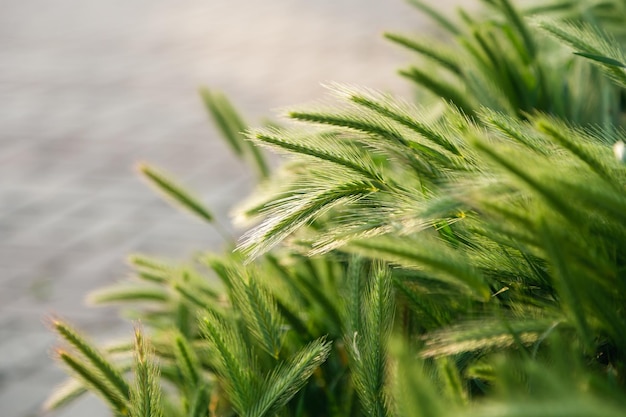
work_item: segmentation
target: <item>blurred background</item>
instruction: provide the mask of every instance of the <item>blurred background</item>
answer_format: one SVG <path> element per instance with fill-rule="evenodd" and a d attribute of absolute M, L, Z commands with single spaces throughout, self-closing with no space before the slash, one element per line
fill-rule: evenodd
<path fill-rule="evenodd" d="M 410 85 L 394 74 L 398 67 L 409 62 L 410 55 L 382 39 L 383 29 L 404 32 L 434 31 L 431 22 L 402 0 L 132 0 L 85 1 L 73 0 L 0 0 L 0 416 L 15 417 L 39 416 L 43 399 L 65 375 L 50 358 L 55 339 L 44 323 L 44 317 L 53 313 L 69 320 L 97 340 L 131 334 L 132 325 L 117 318 L 115 310 L 86 308 L 83 299 L 88 291 L 123 279 L 128 272 L 123 259 L 129 252 L 144 252 L 182 260 L 198 249 L 219 249 L 220 239 L 214 230 L 192 217 L 171 208 L 137 177 L 134 167 L 138 161 L 147 161 L 175 175 L 181 182 L 194 188 L 224 223 L 228 223 L 228 208 L 251 190 L 252 174 L 233 157 L 210 123 L 197 92 L 204 85 L 225 92 L 253 125 L 283 107 L 318 99 L 325 94 L 320 82 L 336 81 L 367 86 L 410 97 Z M 87 398 L 55 415 L 99 417 L 109 415 L 97 399 Z M 432 1 L 433 5 L 448 8 L 456 1 Z"/>

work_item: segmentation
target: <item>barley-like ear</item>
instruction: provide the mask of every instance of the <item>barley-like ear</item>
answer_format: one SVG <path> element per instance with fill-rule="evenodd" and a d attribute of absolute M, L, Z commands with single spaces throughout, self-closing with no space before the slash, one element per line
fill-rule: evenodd
<path fill-rule="evenodd" d="M 184 335 L 177 333 L 174 338 L 173 348 L 177 366 L 181 373 L 185 382 L 185 385 L 191 388 L 199 386 L 202 380 L 200 363 L 196 353 L 189 342 Z"/>
<path fill-rule="evenodd" d="M 138 168 L 139 172 L 153 185 L 166 196 L 200 218 L 210 223 L 214 222 L 214 216 L 200 201 L 197 197 L 191 195 L 191 193 L 175 182 L 167 175 L 153 167 L 145 163 L 139 163 Z"/>
<path fill-rule="evenodd" d="M 395 304 L 392 289 L 391 275 L 388 268 L 382 264 L 376 264 L 373 268 L 369 282 L 359 294 L 359 299 L 351 304 L 350 309 L 357 310 L 348 312 L 352 324 L 345 341 L 350 357 L 350 363 L 352 371 L 352 379 L 364 409 L 367 415 L 381 417 L 390 416 L 390 408 L 389 393 L 387 389 L 388 363 L 386 346 L 393 321 Z M 356 269 L 352 274 L 352 279 L 357 280 Z M 354 288 L 355 282 L 350 285 Z"/>
<path fill-rule="evenodd" d="M 166 197 L 186 210 L 203 220 L 213 225 L 220 235 L 227 241 L 233 240 L 221 224 L 217 222 L 212 212 L 191 192 L 170 178 L 170 176 L 155 168 L 145 163 L 139 163 L 138 168 L 139 172 L 159 191 Z"/>
<path fill-rule="evenodd" d="M 294 354 L 287 362 L 277 365 L 267 376 L 263 382 L 263 389 L 251 405 L 246 411 L 244 415 L 252 417 L 264 417 L 274 415 L 282 409 L 287 403 L 306 383 L 315 370 L 327 359 L 331 349 L 331 343 L 322 338 L 310 343 Z"/>
<path fill-rule="evenodd" d="M 163 417 L 165 413 L 162 402 L 162 395 L 160 381 L 160 372 L 155 360 L 152 350 L 141 329 L 136 328 L 135 333 L 135 352 L 134 369 L 135 381 L 130 393 L 130 400 L 129 417 Z"/>
<path fill-rule="evenodd" d="M 619 85 L 626 88 L 626 55 L 619 42 L 608 33 L 603 31 L 597 26 L 593 26 L 590 24 L 579 24 L 558 22 L 553 20 L 544 19 L 535 21 L 538 26 L 555 37 L 574 48 L 576 54 L 588 59 L 595 65 L 599 66 L 605 73 Z"/>
<path fill-rule="evenodd" d="M 104 376 L 100 369 L 95 367 L 91 364 L 84 361 L 80 357 L 62 349 L 58 349 L 56 352 L 60 361 L 62 361 L 69 369 L 73 373 L 95 392 L 103 398 L 115 412 L 122 415 L 127 414 L 130 400 L 130 395 L 126 398 L 120 393 L 118 387 L 113 386 L 105 374 Z"/>
<path fill-rule="evenodd" d="M 278 359 L 282 348 L 282 344 L 285 334 L 283 322 L 275 301 L 269 292 L 258 283 L 258 275 L 252 270 L 242 268 L 232 274 L 231 282 L 233 283 L 232 300 L 241 313 L 245 325 L 262 349 L 271 355 L 274 359 Z"/>
<path fill-rule="evenodd" d="M 205 105 L 222 136 L 231 147 L 235 154 L 241 158 L 249 158 L 254 165 L 261 179 L 267 178 L 270 172 L 269 167 L 261 151 L 253 144 L 245 140 L 245 133 L 248 127 L 241 117 L 227 98 L 219 92 L 210 90 L 206 88 L 201 88 L 200 93 Z"/>
<path fill-rule="evenodd" d="M 58 319 L 52 319 L 52 325 L 59 335 L 72 346 L 85 358 L 81 360 L 78 356 L 64 350 L 59 351 L 60 358 L 76 371 L 84 378 L 93 371 L 98 372 L 89 377 L 92 382 L 100 380 L 99 386 L 109 385 L 112 390 L 109 397 L 114 397 L 125 400 L 129 398 L 130 386 L 119 370 L 96 348 L 68 324 Z"/>
<path fill-rule="evenodd" d="M 88 392 L 88 388 L 85 383 L 78 379 L 74 378 L 70 378 L 65 381 L 56 387 L 46 400 L 42 408 L 47 411 L 52 411 L 63 407 L 76 399 L 81 397 Z"/>
<path fill-rule="evenodd" d="M 217 373 L 228 395 L 229 400 L 238 412 L 245 415 L 244 411 L 251 405 L 254 397 L 263 389 L 259 384 L 258 370 L 255 364 L 250 351 L 239 330 L 231 318 L 221 318 L 209 312 L 200 322 L 204 336 L 217 356 Z"/>
<path fill-rule="evenodd" d="M 458 35 L 462 32 L 454 23 L 435 8 L 429 6 L 426 2 L 419 0 L 409 0 L 409 3 L 429 16 L 435 21 L 442 27 L 454 35 Z"/>

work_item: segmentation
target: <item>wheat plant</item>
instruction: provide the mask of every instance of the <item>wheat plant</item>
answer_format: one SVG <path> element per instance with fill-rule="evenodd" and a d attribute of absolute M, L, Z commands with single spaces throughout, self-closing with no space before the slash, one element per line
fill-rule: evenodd
<path fill-rule="evenodd" d="M 235 220 L 249 228 L 236 245 L 227 241 L 225 253 L 205 253 L 188 262 L 174 263 L 136 254 L 128 259 L 135 272 L 132 281 L 95 291 L 88 299 L 95 304 L 119 303 L 146 330 L 137 330 L 134 342 L 96 346 L 62 320 L 54 319 L 51 325 L 67 344 L 56 355 L 73 377 L 48 400 L 47 407 L 55 410 L 89 391 L 99 394 L 115 416 L 362 416 L 609 417 L 626 415 L 626 169 L 624 156 L 626 99 L 625 52 L 626 7 L 622 1 L 561 1 L 520 10 L 507 0 L 483 0 L 489 11 L 477 17 L 461 10 L 456 21 L 417 0 L 412 3 L 439 23 L 453 39 L 443 45 L 389 32 L 387 38 L 421 55 L 421 63 L 400 72 L 418 85 L 419 104 L 360 87 L 330 84 L 331 103 L 287 110 L 284 126 L 250 129 L 223 95 L 203 89 L 203 101 L 233 151 L 257 170 L 260 182 L 256 192 L 235 209 Z M 139 171 L 169 199 L 221 230 L 210 210 L 163 172 L 143 163 Z M 271 172 L 261 148 L 286 156 L 285 163 Z"/>

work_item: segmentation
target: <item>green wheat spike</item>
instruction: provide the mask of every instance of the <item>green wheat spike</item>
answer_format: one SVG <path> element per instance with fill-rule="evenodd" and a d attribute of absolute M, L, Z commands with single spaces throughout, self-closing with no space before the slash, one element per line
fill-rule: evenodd
<path fill-rule="evenodd" d="M 347 287 L 344 310 L 346 330 L 350 333 L 357 331 L 362 328 L 362 293 L 364 289 L 363 280 L 363 275 L 366 271 L 364 258 L 354 255 L 350 259 L 346 275 Z"/>
<path fill-rule="evenodd" d="M 129 417 L 164 417 L 164 411 L 162 401 L 162 395 L 160 383 L 160 374 L 158 366 L 154 362 L 154 357 L 148 342 L 145 338 L 140 329 L 135 329 L 135 359 L 134 363 L 135 385 L 131 390 L 129 414 Z"/>
<path fill-rule="evenodd" d="M 197 198 L 193 196 L 181 186 L 174 182 L 166 175 L 154 168 L 144 163 L 138 165 L 139 171 L 154 185 L 168 197 L 172 199 L 191 212 L 209 223 L 213 223 L 214 219 L 213 215 Z"/>
<path fill-rule="evenodd" d="M 331 189 L 303 198 L 299 197 L 293 199 L 293 203 L 286 210 L 278 211 L 250 232 L 245 234 L 242 241 L 237 248 L 251 260 L 259 256 L 278 244 L 288 236 L 298 229 L 337 205 L 353 203 L 366 196 L 376 191 L 370 183 L 356 182 L 341 184 Z"/>
<path fill-rule="evenodd" d="M 131 397 L 125 398 L 120 394 L 118 389 L 109 384 L 109 380 L 101 374 L 99 369 L 93 368 L 85 364 L 73 355 L 63 350 L 59 349 L 57 352 L 59 359 L 63 362 L 79 377 L 88 385 L 103 396 L 104 399 L 109 403 L 112 408 L 122 415 L 126 415 L 128 406 L 127 403 Z"/>
<path fill-rule="evenodd" d="M 130 388 L 127 382 L 121 374 L 104 356 L 67 324 L 59 320 L 53 320 L 52 324 L 57 332 L 69 343 L 76 348 L 79 352 L 83 354 L 90 364 L 101 373 L 111 386 L 115 388 L 117 394 L 120 398 L 129 399 Z M 66 352 L 63 356 L 72 359 Z"/>
<path fill-rule="evenodd" d="M 597 62 L 603 64 L 607 65 L 611 67 L 626 68 L 626 64 L 616 59 L 604 56 L 589 53 L 581 52 L 574 52 L 574 54 L 584 57 Z"/>
<path fill-rule="evenodd" d="M 552 328 L 556 323 L 565 328 L 563 317 L 553 313 L 552 317 L 540 318 L 536 317 L 500 319 L 485 319 L 478 321 L 470 321 L 432 332 L 425 336 L 426 344 L 420 355 L 424 357 L 434 357 L 447 356 L 476 351 L 486 352 L 491 350 L 495 351 L 516 345 L 517 340 L 529 346 L 536 342 L 546 330 Z M 525 313 L 531 316 L 530 310 Z"/>
<path fill-rule="evenodd" d="M 247 126 L 228 99 L 221 93 L 202 88 L 200 91 L 201 96 L 216 125 L 235 153 L 240 157 L 250 156 L 261 178 L 263 179 L 268 177 L 270 172 L 268 165 L 263 155 L 257 147 L 245 141 L 244 133 L 247 129 Z"/>
<path fill-rule="evenodd" d="M 384 36 L 388 39 L 396 43 L 414 51 L 435 61 L 448 70 L 457 75 L 461 75 L 462 73 L 460 65 L 451 51 L 444 50 L 444 46 L 440 45 L 433 46 L 431 40 L 426 41 L 422 41 L 397 34 L 391 33 L 385 33 Z"/>
<path fill-rule="evenodd" d="M 59 409 L 69 404 L 78 398 L 79 398 L 88 392 L 88 388 L 83 381 L 75 378 L 71 378 L 59 385 L 46 400 L 43 406 L 43 410 L 51 411 Z"/>
<path fill-rule="evenodd" d="M 449 415 L 459 415 L 460 410 L 446 400 L 437 389 L 437 380 L 426 371 L 423 361 L 415 356 L 405 340 L 395 337 L 390 344 L 391 355 L 397 362 L 394 385 L 394 398 L 397 398 L 399 415 L 410 417 L 441 417 Z"/>
<path fill-rule="evenodd" d="M 271 416 L 278 412 L 306 383 L 315 370 L 328 358 L 331 348 L 331 342 L 327 342 L 323 337 L 308 344 L 290 358 L 288 362 L 277 365 L 267 376 L 263 384 L 264 388 L 248 409 L 243 414 L 250 417 L 260 417 Z"/>
<path fill-rule="evenodd" d="M 546 133 L 559 144 L 570 151 L 586 164 L 597 174 L 609 184 L 619 190 L 622 190 L 622 185 L 616 181 L 615 176 L 611 173 L 602 159 L 606 160 L 610 160 L 605 153 L 604 158 L 598 155 L 594 155 L 584 148 L 581 141 L 575 139 L 578 134 L 572 130 L 567 128 L 563 123 L 558 123 L 547 118 L 539 118 L 534 121 L 538 130 Z"/>
<path fill-rule="evenodd" d="M 205 383 L 198 385 L 195 390 L 189 410 L 187 417 L 208 417 L 209 413 L 210 399 L 210 385 Z"/>
<path fill-rule="evenodd" d="M 411 4 L 426 14 L 439 24 L 442 27 L 448 30 L 451 34 L 456 35 L 460 35 L 461 31 L 458 27 L 442 14 L 434 8 L 430 6 L 425 2 L 420 0 L 409 0 L 410 5 Z"/>
<path fill-rule="evenodd" d="M 379 417 L 389 416 L 389 406 L 386 391 L 387 360 L 385 346 L 390 332 L 393 319 L 394 303 L 392 293 L 391 278 L 387 268 L 378 263 L 373 270 L 368 289 L 363 292 L 358 304 L 351 307 L 361 310 L 362 317 L 360 326 L 346 336 L 350 354 L 353 371 L 352 378 L 364 408 L 368 415 Z"/>
<path fill-rule="evenodd" d="M 229 394 L 229 399 L 238 411 L 242 413 L 250 404 L 252 397 L 257 390 L 256 385 L 251 373 L 253 372 L 252 365 L 246 347 L 237 330 L 230 326 L 227 326 L 221 318 L 209 313 L 201 322 L 203 333 L 206 338 L 211 344 L 218 355 L 218 370 L 226 385 L 225 387 Z"/>
<path fill-rule="evenodd" d="M 587 58 L 593 63 L 598 65 L 612 79 L 622 87 L 626 87 L 626 72 L 624 69 L 624 63 L 626 63 L 626 54 L 621 47 L 619 42 L 610 35 L 595 26 L 588 24 L 577 25 L 573 23 L 562 24 L 546 19 L 535 20 L 535 24 L 545 31 L 574 48 L 577 54 Z"/>
<path fill-rule="evenodd" d="M 451 102 L 469 116 L 474 115 L 474 106 L 470 101 L 469 97 L 460 91 L 454 86 L 439 79 L 430 74 L 428 74 L 424 71 L 415 67 L 412 67 L 407 70 L 400 70 L 399 74 L 413 81 L 427 89 L 437 96 L 440 97 L 446 101 Z"/>
<path fill-rule="evenodd" d="M 431 272 L 435 274 L 436 278 L 465 289 L 477 299 L 488 300 L 491 293 L 482 274 L 461 255 L 451 250 L 445 246 L 426 239 L 422 241 L 403 239 L 393 239 L 386 237 L 380 237 L 367 240 L 357 240 L 350 243 L 346 249 L 362 255 L 395 263 L 408 268 L 426 268 Z"/>
<path fill-rule="evenodd" d="M 153 285 L 123 284 L 118 284 L 112 286 L 99 289 L 90 293 L 87 299 L 88 303 L 96 305 L 106 304 L 120 302 L 166 302 L 170 301 L 171 297 L 170 293 L 167 288 Z"/>
<path fill-rule="evenodd" d="M 226 100 L 224 96 L 217 92 L 213 92 L 206 88 L 200 88 L 200 94 L 206 107 L 220 132 L 237 155 L 243 156 L 243 141 L 240 135 L 246 128 L 244 124 L 239 119 L 227 116 L 224 104 Z"/>
<path fill-rule="evenodd" d="M 127 259 L 130 264 L 137 268 L 145 269 L 149 270 L 153 272 L 170 273 L 175 267 L 169 263 L 161 259 L 142 254 L 130 254 Z"/>
<path fill-rule="evenodd" d="M 234 108 L 228 100 L 225 97 L 221 104 L 221 105 L 225 113 L 229 119 L 233 120 L 233 124 L 237 126 L 238 132 L 243 144 L 244 150 L 248 152 L 256 169 L 257 169 L 260 179 L 265 179 L 269 177 L 270 173 L 270 168 L 261 150 L 252 143 L 245 140 L 245 132 L 247 131 L 247 127 Z"/>
<path fill-rule="evenodd" d="M 485 123 L 490 125 L 508 137 L 527 147 L 537 153 L 544 156 L 549 156 L 551 152 L 549 144 L 544 138 L 537 134 L 538 132 L 531 130 L 529 125 L 521 123 L 518 119 L 511 117 L 501 113 L 492 111 L 486 108 L 482 108 L 479 114 L 479 118 Z"/>
<path fill-rule="evenodd" d="M 283 324 L 275 302 L 267 291 L 259 286 L 257 279 L 254 275 L 244 276 L 243 274 L 252 274 L 252 272 L 242 272 L 241 276 L 234 276 L 232 280 L 235 284 L 233 295 L 234 299 L 242 313 L 245 322 L 249 330 L 263 349 L 271 355 L 274 359 L 278 359 L 282 346 L 282 342 L 284 335 Z"/>
<path fill-rule="evenodd" d="M 262 144 L 272 145 L 292 153 L 296 153 L 312 157 L 339 165 L 365 177 L 376 181 L 380 181 L 380 175 L 375 172 L 371 163 L 353 158 L 355 150 L 345 147 L 342 149 L 335 147 L 337 150 L 324 149 L 325 142 L 318 138 L 312 143 L 303 139 L 299 143 L 285 135 L 281 135 L 279 131 L 253 131 L 251 137 L 254 140 Z M 342 151 L 345 152 L 345 156 L 339 153 Z"/>
<path fill-rule="evenodd" d="M 165 274 L 160 272 L 137 270 L 135 275 L 140 279 L 144 281 L 160 284 L 163 284 L 169 281 L 171 278 L 169 274 Z"/>
<path fill-rule="evenodd" d="M 529 187 L 537 192 L 554 206 L 557 210 L 575 220 L 580 220 L 579 215 L 572 208 L 565 198 L 565 196 L 560 195 L 552 190 L 549 183 L 547 184 L 539 178 L 536 173 L 529 173 L 521 164 L 521 160 L 514 160 L 509 156 L 503 155 L 501 151 L 497 151 L 491 146 L 480 141 L 474 141 L 475 148 L 502 167 L 508 173 L 524 182 Z"/>
<path fill-rule="evenodd" d="M 427 139 L 456 155 L 461 155 L 458 147 L 442 135 L 433 129 L 407 113 L 398 111 L 383 103 L 358 92 L 349 93 L 349 99 L 357 104 L 361 105 L 395 121 L 418 133 Z M 411 146 L 410 142 L 408 145 Z"/>
<path fill-rule="evenodd" d="M 525 48 L 532 60 L 537 54 L 537 47 L 534 38 L 525 22 L 509 0 L 499 0 L 498 2 L 505 15 L 511 24 L 516 27 L 524 42 Z"/>
<path fill-rule="evenodd" d="M 408 144 L 407 140 L 403 137 L 401 133 L 390 124 L 380 123 L 370 117 L 368 118 L 349 114 L 347 115 L 330 112 L 323 112 L 290 111 L 287 117 L 297 120 L 346 128 L 377 136 L 405 146 Z"/>
<path fill-rule="evenodd" d="M 187 383 L 191 387 L 198 386 L 201 377 L 198 372 L 200 368 L 200 364 L 193 349 L 185 337 L 181 334 L 176 334 L 174 341 L 174 352 L 176 359 L 176 363 Z"/>
<path fill-rule="evenodd" d="M 464 405 L 468 405 L 468 397 L 463 385 L 461 374 L 453 358 L 447 356 L 437 358 L 436 362 L 437 370 L 441 380 L 444 382 L 444 389 L 447 397 L 453 404 Z"/>
<path fill-rule="evenodd" d="M 208 300 L 200 294 L 199 294 L 197 290 L 181 283 L 176 283 L 174 286 L 174 290 L 180 294 L 184 300 L 188 301 L 193 305 L 197 306 L 204 311 L 208 311 L 213 314 L 220 315 L 216 306 L 212 300 Z"/>

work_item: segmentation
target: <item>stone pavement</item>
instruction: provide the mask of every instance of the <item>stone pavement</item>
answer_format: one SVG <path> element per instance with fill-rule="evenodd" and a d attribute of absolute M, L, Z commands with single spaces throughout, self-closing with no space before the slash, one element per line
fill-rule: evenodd
<path fill-rule="evenodd" d="M 250 190 L 251 176 L 230 153 L 209 124 L 196 91 L 201 84 L 225 91 L 253 121 L 277 108 L 318 98 L 323 94 L 320 81 L 343 81 L 406 94 L 410 87 L 393 73 L 397 67 L 408 60 L 408 55 L 381 39 L 382 29 L 424 31 L 424 18 L 400 0 L 132 0 L 85 1 L 79 0 L 0 0 L 0 357 L 0 417 L 23 417 L 39 415 L 42 400 L 64 376 L 49 357 L 55 340 L 44 324 L 44 315 L 55 313 L 72 321 L 98 340 L 131 333 L 131 326 L 116 318 L 115 311 L 85 308 L 82 299 L 88 291 L 121 279 L 128 273 L 123 259 L 128 252 L 144 252 L 182 259 L 198 249 L 217 248 L 220 240 L 211 228 L 165 204 L 135 176 L 133 165 L 143 159 L 172 172 L 183 182 L 195 188 L 223 222 L 228 222 L 228 208 Z M 99 417 L 109 415 L 98 400 L 89 397 L 54 415 Z"/>

